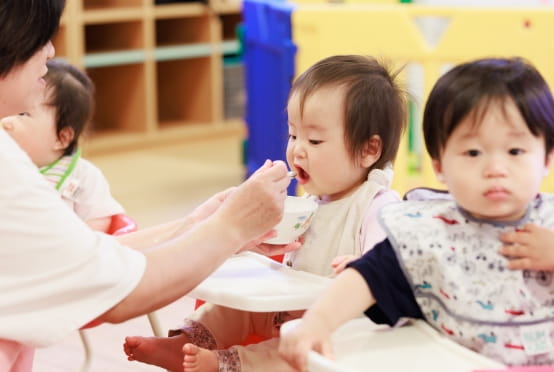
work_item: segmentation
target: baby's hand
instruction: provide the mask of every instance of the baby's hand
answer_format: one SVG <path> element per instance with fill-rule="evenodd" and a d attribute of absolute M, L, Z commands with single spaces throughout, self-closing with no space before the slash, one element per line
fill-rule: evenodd
<path fill-rule="evenodd" d="M 334 258 L 331 264 L 332 267 L 335 275 L 339 274 L 345 269 L 347 264 L 354 260 L 358 258 L 357 256 L 353 255 L 344 255 L 342 256 L 338 256 Z"/>
<path fill-rule="evenodd" d="M 504 243 L 499 252 L 509 259 L 508 269 L 518 269 L 541 270 L 554 271 L 554 231 L 552 230 L 540 227 L 534 224 L 526 224 L 522 229 L 512 232 L 505 233 L 500 236 L 501 241 Z"/>

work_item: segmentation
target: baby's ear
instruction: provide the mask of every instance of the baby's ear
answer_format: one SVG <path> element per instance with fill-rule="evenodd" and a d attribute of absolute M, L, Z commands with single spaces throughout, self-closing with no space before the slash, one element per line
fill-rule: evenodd
<path fill-rule="evenodd" d="M 379 135 L 374 135 L 365 143 L 361 158 L 361 163 L 364 168 L 369 168 L 375 164 L 379 159 L 381 155 L 382 151 L 382 141 Z"/>
<path fill-rule="evenodd" d="M 442 171 L 442 165 L 440 162 L 440 160 L 432 160 L 432 165 L 436 176 L 439 182 L 444 183 L 445 183 L 444 177 Z"/>
<path fill-rule="evenodd" d="M 553 164 L 554 158 L 554 149 L 549 152 L 546 157 L 544 173 L 544 177 L 546 177 L 549 173 Z"/>
<path fill-rule="evenodd" d="M 56 141 L 55 150 L 65 150 L 70 144 L 73 141 L 74 137 L 74 133 L 75 135 L 73 128 L 69 127 L 64 127 L 58 134 L 58 140 Z"/>

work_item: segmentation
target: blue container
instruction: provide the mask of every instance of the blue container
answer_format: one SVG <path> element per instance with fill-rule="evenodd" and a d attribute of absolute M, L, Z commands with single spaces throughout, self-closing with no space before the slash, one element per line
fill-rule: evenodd
<path fill-rule="evenodd" d="M 245 76 L 247 93 L 246 112 L 246 121 L 248 128 L 248 139 L 245 152 L 247 175 L 248 177 L 268 159 L 275 160 L 285 160 L 286 147 L 288 136 L 286 106 L 288 96 L 294 76 L 294 57 L 297 49 L 292 40 L 291 29 L 291 14 L 293 10 L 293 4 L 272 0 L 243 0 L 243 17 L 245 26 L 244 47 Z M 294 179 L 288 191 L 293 196 L 297 187 Z"/>

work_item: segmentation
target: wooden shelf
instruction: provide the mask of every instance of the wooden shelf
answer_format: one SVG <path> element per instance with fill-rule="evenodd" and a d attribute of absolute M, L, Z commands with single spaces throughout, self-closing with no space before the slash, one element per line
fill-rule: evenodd
<path fill-rule="evenodd" d="M 242 121 L 232 120 L 214 124 L 208 127 L 204 124 L 187 123 L 185 127 L 180 122 L 175 122 L 174 125 L 168 125 L 163 129 L 154 134 L 152 133 L 138 133 L 122 131 L 109 131 L 93 132 L 90 137 L 86 138 L 83 143 L 84 151 L 89 154 L 96 154 L 130 149 L 143 148 L 146 143 L 148 147 L 185 142 L 198 141 L 213 138 L 231 137 L 242 138 L 246 135 L 245 127 Z"/>
<path fill-rule="evenodd" d="M 240 3 L 223 0 L 212 0 L 208 3 L 198 2 L 184 2 L 165 4 L 155 4 L 155 0 L 68 0 L 59 31 L 53 40 L 57 55 L 86 70 L 96 85 L 96 110 L 90 136 L 85 143 L 85 151 L 94 152 L 118 150 L 131 147 L 139 147 L 178 141 L 182 142 L 212 136 L 230 135 L 245 136 L 245 127 L 242 119 L 224 119 L 223 69 L 223 55 L 234 55 L 241 50 L 234 31 L 241 18 Z"/>
<path fill-rule="evenodd" d="M 83 17 L 83 21 L 87 24 L 93 24 L 100 23 L 124 21 L 133 20 L 138 20 L 143 18 L 143 12 L 142 8 L 118 8 L 116 9 L 107 9 L 89 10 L 84 12 Z"/>
<path fill-rule="evenodd" d="M 82 0 L 82 8 L 86 10 L 94 9 L 109 10 L 118 10 L 124 8 L 133 7 L 138 8 L 143 5 L 143 0 Z"/>
<path fill-rule="evenodd" d="M 154 16 L 156 19 L 171 18 L 185 16 L 196 16 L 209 14 L 210 8 L 206 5 L 202 3 L 198 2 L 189 2 L 191 3 L 177 4 L 170 4 L 156 5 L 154 9 Z"/>

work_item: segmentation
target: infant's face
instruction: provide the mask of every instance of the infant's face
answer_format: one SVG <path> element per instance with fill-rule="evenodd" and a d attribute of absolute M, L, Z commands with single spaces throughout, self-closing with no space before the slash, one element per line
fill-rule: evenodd
<path fill-rule="evenodd" d="M 63 147 L 58 139 L 55 126 L 56 112 L 55 108 L 47 105 L 43 103 L 35 106 L 31 111 L 3 118 L 0 122 L 8 134 L 10 134 L 19 145 L 29 156 L 34 163 L 39 167 L 48 165 L 59 157 L 63 151 Z"/>
<path fill-rule="evenodd" d="M 441 155 L 440 161 L 434 161 L 434 166 L 438 175 L 446 185 L 459 205 L 477 218 L 499 221 L 512 221 L 520 219 L 525 213 L 530 202 L 536 195 L 539 190 L 541 182 L 548 172 L 553 154 L 546 156 L 544 138 L 533 136 L 512 99 L 505 102 L 492 102 L 481 119 L 475 115 L 468 115 L 451 134 Z"/>
<path fill-rule="evenodd" d="M 306 192 L 330 200 L 338 200 L 350 194 L 365 180 L 368 169 L 352 159 L 346 144 L 344 132 L 344 88 L 338 87 L 324 87 L 317 90 L 307 97 L 304 103 L 303 111 L 300 110 L 300 98 L 298 94 L 293 94 L 288 103 L 287 107 L 289 123 L 289 139 L 287 145 L 287 160 L 289 167 L 297 173 L 296 179 Z"/>

